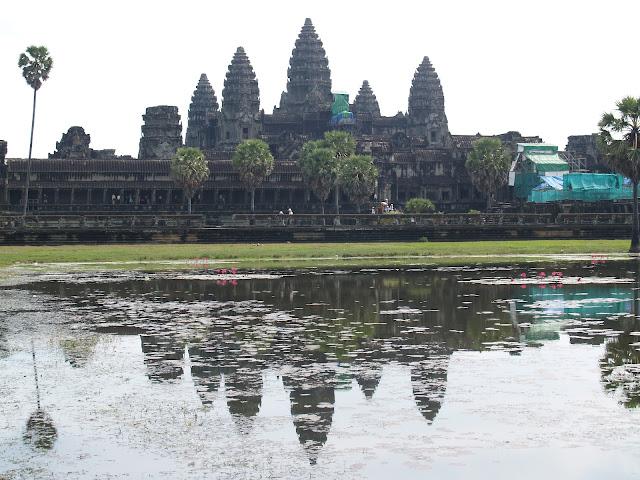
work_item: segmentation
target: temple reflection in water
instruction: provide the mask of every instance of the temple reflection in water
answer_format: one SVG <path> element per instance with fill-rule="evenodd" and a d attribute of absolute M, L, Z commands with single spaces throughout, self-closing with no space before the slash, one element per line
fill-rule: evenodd
<path fill-rule="evenodd" d="M 387 365 L 400 365 L 408 378 L 415 407 L 429 424 L 435 422 L 446 399 L 449 362 L 457 350 L 502 350 L 516 356 L 525 348 L 544 347 L 544 342 L 559 340 L 559 332 L 565 332 L 571 344 L 606 344 L 600 364 L 602 386 L 628 408 L 640 403 L 640 357 L 638 349 L 637 291 L 628 282 L 590 285 L 508 281 L 513 272 L 497 270 L 480 274 L 457 271 L 418 269 L 414 271 L 361 271 L 350 273 L 308 274 L 241 278 L 233 283 L 219 280 L 212 272 L 152 274 L 134 274 L 108 280 L 97 276 L 67 281 L 63 278 L 29 284 L 28 289 L 49 298 L 51 308 L 64 312 L 74 329 L 73 338 L 59 341 L 65 360 L 75 367 L 85 367 L 100 334 L 139 335 L 146 376 L 152 382 L 170 385 L 188 373 L 204 409 L 212 409 L 222 400 L 241 433 L 249 431 L 262 406 L 266 371 L 277 375 L 289 400 L 291 417 L 298 439 L 312 465 L 329 437 L 336 407 L 336 390 L 358 388 L 366 402 L 374 399 Z M 593 273 L 606 278 L 606 266 Z"/>

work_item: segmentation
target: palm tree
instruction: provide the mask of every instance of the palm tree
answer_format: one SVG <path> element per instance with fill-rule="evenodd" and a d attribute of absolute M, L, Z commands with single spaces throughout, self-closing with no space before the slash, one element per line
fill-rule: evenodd
<path fill-rule="evenodd" d="M 53 62 L 46 47 L 29 46 L 26 51 L 20 55 L 18 65 L 22 69 L 22 73 L 28 85 L 34 90 L 33 95 L 33 100 L 32 119 L 28 160 L 23 210 L 23 217 L 27 215 L 28 198 L 31 170 L 31 165 L 33 138 L 35 118 L 36 100 L 37 92 L 43 84 L 49 77 Z"/>
<path fill-rule="evenodd" d="M 336 184 L 336 161 L 335 152 L 331 149 L 322 146 L 321 142 L 315 141 L 309 141 L 303 146 L 298 163 L 305 179 L 311 189 L 321 202 L 322 214 L 325 215 L 325 203 L 333 186 Z"/>
<path fill-rule="evenodd" d="M 192 214 L 192 199 L 195 192 L 199 189 L 209 176 L 210 172 L 207 162 L 204 155 L 198 148 L 187 147 L 177 149 L 176 154 L 171 163 L 171 173 L 177 184 L 181 186 L 188 201 L 188 213 Z"/>
<path fill-rule="evenodd" d="M 241 181 L 245 184 L 250 191 L 251 195 L 251 212 L 255 212 L 255 190 L 270 174 L 274 167 L 274 159 L 267 144 L 263 141 L 258 139 L 253 139 L 244 141 L 237 146 L 233 156 L 233 165 L 238 169 Z"/>
<path fill-rule="evenodd" d="M 336 162 L 336 170 L 340 169 L 340 164 L 347 158 L 355 154 L 356 148 L 356 142 L 350 133 L 336 130 L 334 131 L 325 132 L 323 142 L 326 147 L 330 148 L 335 152 Z M 339 214 L 340 181 L 338 175 L 336 175 L 335 192 L 335 206 L 336 214 Z"/>
<path fill-rule="evenodd" d="M 376 182 L 378 177 L 378 171 L 371 156 L 367 155 L 351 155 L 344 160 L 340 165 L 338 175 L 339 179 L 339 183 L 347 193 L 352 202 L 356 204 L 358 212 L 360 214 L 361 206 L 369 200 L 375 189 Z"/>
<path fill-rule="evenodd" d="M 630 253 L 640 253 L 640 239 L 638 217 L 638 185 L 640 181 L 640 98 L 626 97 L 616 103 L 616 112 L 603 114 L 599 124 L 600 130 L 599 145 L 612 169 L 629 178 L 633 186 L 633 214 Z"/>
<path fill-rule="evenodd" d="M 496 138 L 485 138 L 479 140 L 474 143 L 473 148 L 466 161 L 465 166 L 476 189 L 481 192 L 486 192 L 487 198 L 487 211 L 491 208 L 495 194 L 499 188 L 507 183 L 510 164 L 509 154 L 504 148 L 501 141 Z"/>

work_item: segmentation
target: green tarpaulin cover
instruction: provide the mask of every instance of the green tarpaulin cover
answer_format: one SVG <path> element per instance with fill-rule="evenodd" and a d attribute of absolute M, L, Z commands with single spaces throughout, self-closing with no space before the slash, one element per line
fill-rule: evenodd
<path fill-rule="evenodd" d="M 569 172 L 569 166 L 567 162 L 561 159 L 557 153 L 529 153 L 525 152 L 525 158 L 533 164 L 536 172 L 542 174 L 549 172 Z"/>
<path fill-rule="evenodd" d="M 334 101 L 332 107 L 332 115 L 338 115 L 344 112 L 349 112 L 350 107 L 349 102 L 349 94 L 343 94 L 337 93 L 339 94 L 334 94 Z"/>

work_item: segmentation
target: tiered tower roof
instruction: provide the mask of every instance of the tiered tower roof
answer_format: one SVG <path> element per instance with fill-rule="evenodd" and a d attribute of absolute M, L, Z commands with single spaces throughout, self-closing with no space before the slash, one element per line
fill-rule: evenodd
<path fill-rule="evenodd" d="M 424 110 L 428 110 L 434 112 L 440 112 L 444 113 L 444 97 L 442 87 L 438 76 L 428 57 L 425 56 L 415 73 L 410 91 L 409 100 L 409 108 L 408 112 L 409 116 L 419 114 Z"/>
<path fill-rule="evenodd" d="M 368 113 L 375 117 L 380 117 L 380 108 L 377 99 L 372 90 L 368 81 L 364 80 L 362 85 L 354 101 L 354 110 L 356 114 L 361 113 Z"/>
<path fill-rule="evenodd" d="M 215 93 L 205 73 L 202 73 L 195 90 L 191 98 L 191 102 L 188 113 L 188 123 L 185 142 L 187 146 L 201 147 L 199 136 L 201 131 L 207 127 L 211 119 L 214 118 L 219 106 Z"/>
<path fill-rule="evenodd" d="M 441 84 L 437 74 L 430 62 L 429 58 L 425 56 L 415 73 L 410 91 L 408 112 L 409 128 L 410 136 L 425 138 L 429 145 L 438 146 L 447 146 L 450 137 L 444 105 L 444 96 Z"/>
<path fill-rule="evenodd" d="M 329 110 L 333 100 L 331 92 L 331 74 L 323 44 L 316 32 L 311 19 L 307 18 L 295 43 L 295 47 L 292 52 L 288 74 L 287 90 L 283 94 L 280 106 L 285 112 L 298 114 L 306 112 Z"/>
<path fill-rule="evenodd" d="M 195 118 L 196 116 L 201 115 L 208 117 L 212 116 L 213 112 L 218 111 L 219 106 L 215 92 L 210 83 L 206 74 L 202 72 L 198 83 L 191 98 L 191 102 L 189 110 L 189 119 Z"/>
<path fill-rule="evenodd" d="M 255 73 L 245 52 L 243 47 L 238 47 L 229 66 L 224 84 L 222 108 L 222 112 L 225 117 L 235 117 L 243 114 L 256 115 L 260 109 L 259 88 Z"/>

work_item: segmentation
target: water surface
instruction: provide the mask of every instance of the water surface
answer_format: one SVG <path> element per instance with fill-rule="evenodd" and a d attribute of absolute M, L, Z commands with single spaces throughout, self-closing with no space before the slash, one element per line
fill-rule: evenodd
<path fill-rule="evenodd" d="M 250 272 L 204 271 L 153 273 L 122 272 L 39 274 L 15 286 L 0 288 L 0 475 L 9 478 L 426 478 L 540 478 L 639 478 L 640 416 L 640 324 L 637 315 L 639 277 L 637 264 L 619 263 L 533 267 L 364 269 L 351 271 Z"/>

